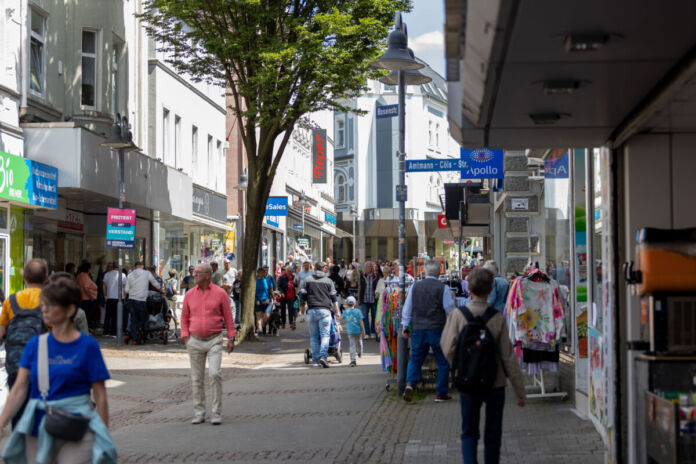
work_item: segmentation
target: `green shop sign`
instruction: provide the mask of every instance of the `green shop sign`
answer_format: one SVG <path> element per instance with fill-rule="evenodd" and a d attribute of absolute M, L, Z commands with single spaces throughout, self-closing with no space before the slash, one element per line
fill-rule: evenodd
<path fill-rule="evenodd" d="M 57 209 L 58 187 L 58 169 L 48 165 L 0 151 L 0 198 L 53 209 Z"/>
<path fill-rule="evenodd" d="M 297 245 L 300 247 L 305 248 L 305 249 L 310 248 L 311 244 L 311 242 L 310 237 L 298 237 L 296 240 Z"/>

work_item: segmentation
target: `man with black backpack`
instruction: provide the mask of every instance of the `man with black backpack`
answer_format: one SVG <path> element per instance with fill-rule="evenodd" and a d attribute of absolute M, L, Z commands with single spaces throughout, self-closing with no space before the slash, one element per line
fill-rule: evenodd
<path fill-rule="evenodd" d="M 460 392 L 462 420 L 462 453 L 465 464 L 477 463 L 477 446 L 480 435 L 479 426 L 481 405 L 486 402 L 486 419 L 484 443 L 485 464 L 499 463 L 502 434 L 502 425 L 506 378 L 510 380 L 518 400 L 518 406 L 524 407 L 526 398 L 523 375 L 512 347 L 504 315 L 488 305 L 487 299 L 493 288 L 494 274 L 484 268 L 476 268 L 468 276 L 469 291 L 473 300 L 468 305 L 452 312 L 448 318 L 441 339 L 441 347 L 451 366 L 453 384 Z"/>
<path fill-rule="evenodd" d="M 449 365 L 440 348 L 440 340 L 447 316 L 455 307 L 455 301 L 451 289 L 438 280 L 440 269 L 440 261 L 429 261 L 425 266 L 426 278 L 414 284 L 409 292 L 402 311 L 402 327 L 403 337 L 411 339 L 411 347 L 406 380 L 407 384 L 404 391 L 403 398 L 406 402 L 410 402 L 421 375 L 422 364 L 431 348 L 438 367 L 435 402 L 442 402 L 452 399 L 448 394 L 449 372 Z"/>
<path fill-rule="evenodd" d="M 46 331 L 43 321 L 40 300 L 40 294 L 48 276 L 48 269 L 46 263 L 39 259 L 33 259 L 26 263 L 23 276 L 26 285 L 25 289 L 15 293 L 5 300 L 0 315 L 0 340 L 4 339 L 5 343 L 6 357 L 5 366 L 8 377 L 8 384 L 11 389 L 16 380 L 19 367 L 19 363 L 25 346 L 30 339 Z M 21 418 L 24 406 L 18 412 L 12 420 L 13 427 L 18 419 Z"/>

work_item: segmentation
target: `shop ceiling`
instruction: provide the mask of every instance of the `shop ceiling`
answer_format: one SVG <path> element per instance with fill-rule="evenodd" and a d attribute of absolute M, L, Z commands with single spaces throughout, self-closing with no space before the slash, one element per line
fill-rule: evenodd
<path fill-rule="evenodd" d="M 455 85 L 459 101 L 450 102 L 450 118 L 453 123 L 452 133 L 465 147 L 532 148 L 564 146 L 617 146 L 635 133 L 696 132 L 696 29 L 693 25 L 696 14 L 696 1 L 656 2 L 652 0 L 529 0 L 446 0 L 445 38 L 448 74 L 450 88 Z M 461 119 L 452 114 L 461 109 Z"/>

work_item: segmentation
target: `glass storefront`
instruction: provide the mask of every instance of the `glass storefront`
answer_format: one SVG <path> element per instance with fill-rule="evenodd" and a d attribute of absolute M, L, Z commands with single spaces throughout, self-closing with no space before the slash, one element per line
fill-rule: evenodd
<path fill-rule="evenodd" d="M 118 249 L 106 248 L 106 243 L 105 236 L 95 235 L 87 235 L 86 240 L 86 258 L 93 266 L 92 274 L 96 276 L 105 270 L 107 262 L 113 262 L 118 261 Z M 141 237 L 136 237 L 135 241 L 135 245 L 133 249 L 123 249 L 122 258 L 123 256 L 123 267 L 128 271 L 132 270 L 136 262 L 146 262 L 146 239 Z M 79 265 L 81 259 L 75 262 Z"/>
<path fill-rule="evenodd" d="M 51 271 L 63 271 L 66 264 L 71 263 L 78 265 L 82 262 L 84 247 L 84 234 L 71 232 L 62 229 L 58 221 L 38 216 L 31 210 L 23 209 L 22 228 L 23 258 L 25 262 L 33 258 L 45 259 Z M 14 221 L 18 220 L 16 210 L 22 208 L 13 208 Z"/>
<path fill-rule="evenodd" d="M 185 274 L 189 266 L 202 262 L 209 263 L 215 261 L 221 266 L 226 255 L 226 246 L 228 239 L 226 231 L 206 226 L 196 225 L 172 218 L 168 218 L 159 220 L 159 244 L 158 248 L 160 263 L 160 273 L 167 276 L 170 269 L 174 269 L 181 275 Z"/>
<path fill-rule="evenodd" d="M 320 252 L 322 232 L 305 221 L 305 233 L 302 235 L 302 230 L 293 228 L 297 225 L 301 225 L 302 222 L 291 217 L 287 217 L 287 247 L 288 253 L 292 252 L 296 260 L 303 261 L 308 260 L 313 261 L 317 261 L 321 259 Z"/>

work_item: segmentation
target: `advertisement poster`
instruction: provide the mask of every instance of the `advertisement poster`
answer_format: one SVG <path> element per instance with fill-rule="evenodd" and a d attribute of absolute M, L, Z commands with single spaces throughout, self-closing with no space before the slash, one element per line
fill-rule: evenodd
<path fill-rule="evenodd" d="M 590 326 L 589 331 L 590 378 L 590 393 L 589 397 L 590 405 L 590 413 L 597 419 L 599 423 L 606 427 L 607 413 L 607 396 L 604 367 L 604 356 L 602 338 L 603 338 L 599 331 Z"/>
<path fill-rule="evenodd" d="M 135 209 L 128 209 L 108 208 L 107 217 L 106 244 L 106 248 L 114 248 L 133 249 L 135 241 L 136 213 Z"/>

